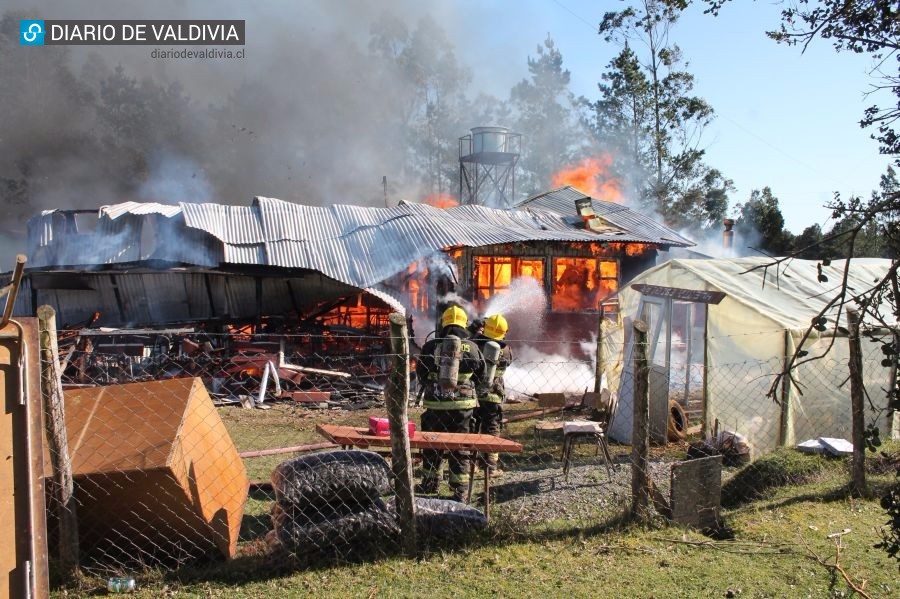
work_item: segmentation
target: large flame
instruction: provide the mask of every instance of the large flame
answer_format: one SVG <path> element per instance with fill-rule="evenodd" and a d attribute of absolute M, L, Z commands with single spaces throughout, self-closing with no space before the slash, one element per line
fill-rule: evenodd
<path fill-rule="evenodd" d="M 445 193 L 436 193 L 428 196 L 424 199 L 424 203 L 437 208 L 445 209 L 459 205 L 459 202 L 453 195 Z"/>
<path fill-rule="evenodd" d="M 571 166 L 565 167 L 553 175 L 551 185 L 555 188 L 570 185 L 596 199 L 619 203 L 623 203 L 622 183 L 609 172 L 613 161 L 612 155 L 605 153 L 597 157 L 586 158 Z"/>

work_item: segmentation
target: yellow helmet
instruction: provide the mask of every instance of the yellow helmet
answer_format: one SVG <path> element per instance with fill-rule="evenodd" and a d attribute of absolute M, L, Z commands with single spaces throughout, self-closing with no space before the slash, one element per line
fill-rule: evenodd
<path fill-rule="evenodd" d="M 452 325 L 456 325 L 465 328 L 468 323 L 468 318 L 465 311 L 458 306 L 454 305 L 444 311 L 441 318 L 441 326 L 446 327 Z"/>
<path fill-rule="evenodd" d="M 494 340 L 502 340 L 505 336 L 508 330 L 508 324 L 506 318 L 499 314 L 488 316 L 485 321 L 483 334 L 488 337 Z"/>

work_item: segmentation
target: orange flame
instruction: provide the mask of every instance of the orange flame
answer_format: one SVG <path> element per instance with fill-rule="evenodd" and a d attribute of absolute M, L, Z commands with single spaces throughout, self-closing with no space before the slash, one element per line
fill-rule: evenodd
<path fill-rule="evenodd" d="M 444 193 L 437 193 L 429 195 L 425 198 L 424 203 L 437 208 L 445 209 L 459 205 L 459 201 L 450 194 Z"/>
<path fill-rule="evenodd" d="M 562 169 L 553 175 L 551 185 L 555 188 L 570 185 L 596 199 L 619 203 L 623 203 L 623 195 L 620 181 L 609 172 L 613 161 L 612 154 L 605 153 L 597 157 L 583 159 L 576 164 Z"/>

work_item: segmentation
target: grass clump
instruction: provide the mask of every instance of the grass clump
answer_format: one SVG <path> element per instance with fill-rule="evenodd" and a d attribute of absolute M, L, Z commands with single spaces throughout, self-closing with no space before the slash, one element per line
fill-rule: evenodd
<path fill-rule="evenodd" d="M 840 461 L 817 455 L 807 455 L 791 449 L 780 449 L 762 457 L 741 469 L 722 486 L 722 506 L 728 508 L 733 508 L 750 502 L 769 497 L 780 487 L 803 484 L 812 481 L 826 471 L 840 466 Z"/>

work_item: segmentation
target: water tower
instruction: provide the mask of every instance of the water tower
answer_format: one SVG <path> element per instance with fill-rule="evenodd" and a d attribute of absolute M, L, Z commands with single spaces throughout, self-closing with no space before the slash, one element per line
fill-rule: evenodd
<path fill-rule="evenodd" d="M 521 152 L 521 134 L 510 132 L 506 127 L 476 127 L 459 139 L 460 187 L 460 199 L 463 204 L 477 204 L 500 208 L 510 208 L 514 200 L 515 192 L 515 168 Z"/>

